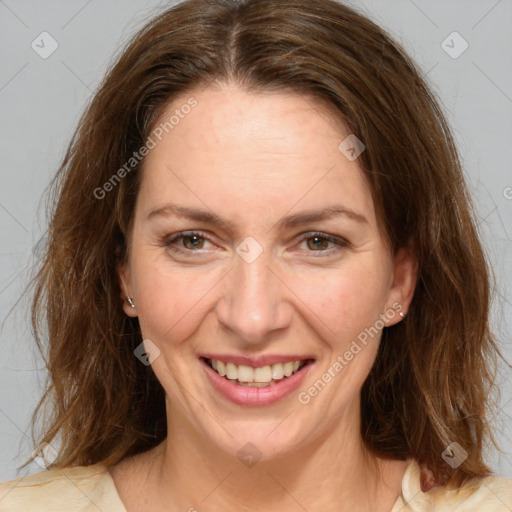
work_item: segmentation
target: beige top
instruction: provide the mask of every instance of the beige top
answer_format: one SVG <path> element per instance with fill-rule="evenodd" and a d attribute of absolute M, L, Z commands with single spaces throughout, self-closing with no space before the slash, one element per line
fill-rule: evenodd
<path fill-rule="evenodd" d="M 0 512 L 99 512 L 127 512 L 118 494 L 112 478 L 102 462 L 95 465 L 46 470 L 33 475 L 23 477 L 0 484 Z M 413 459 L 409 464 L 403 477 L 401 493 L 390 512 L 512 512 L 512 480 L 496 476 L 483 477 L 477 484 L 467 484 L 458 491 L 448 491 L 440 487 L 435 487 L 425 493 L 420 490 L 420 468 Z"/>

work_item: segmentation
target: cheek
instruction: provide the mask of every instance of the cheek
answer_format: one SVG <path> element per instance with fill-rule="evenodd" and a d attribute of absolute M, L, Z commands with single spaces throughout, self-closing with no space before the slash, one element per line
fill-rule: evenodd
<path fill-rule="evenodd" d="M 137 261 L 134 257 L 133 265 L 136 275 L 139 322 L 144 336 L 167 343 L 185 339 L 192 334 L 204 318 L 208 311 L 209 297 L 215 295 L 215 285 L 222 275 L 217 271 L 207 272 L 192 268 L 171 268 L 168 261 L 163 263 L 160 259 L 140 257 Z"/>
<path fill-rule="evenodd" d="M 310 319 L 313 324 L 319 326 L 318 333 L 324 333 L 331 345 L 342 345 L 376 322 L 380 314 L 384 313 L 387 290 L 385 277 L 382 273 L 382 269 L 369 258 L 368 264 L 344 264 L 338 269 L 325 270 L 320 273 L 296 273 L 288 277 L 291 289 L 298 290 L 296 304 L 303 303 L 301 309 L 303 316 Z"/>

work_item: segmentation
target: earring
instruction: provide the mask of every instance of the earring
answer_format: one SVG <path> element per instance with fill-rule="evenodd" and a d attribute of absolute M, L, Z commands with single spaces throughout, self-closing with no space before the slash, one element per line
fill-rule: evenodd
<path fill-rule="evenodd" d="M 125 290 L 126 294 L 126 298 L 131 307 L 135 309 L 135 305 L 132 298 L 129 296 L 126 284 L 122 276 L 121 275 L 121 279 L 123 283 Z"/>
<path fill-rule="evenodd" d="M 403 312 L 399 312 L 399 314 L 402 319 L 405 318 L 405 314 Z"/>

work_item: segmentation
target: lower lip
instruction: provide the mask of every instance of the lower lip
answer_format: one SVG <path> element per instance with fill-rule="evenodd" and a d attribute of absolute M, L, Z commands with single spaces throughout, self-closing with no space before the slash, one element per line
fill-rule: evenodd
<path fill-rule="evenodd" d="M 270 386 L 261 388 L 241 386 L 221 376 L 214 370 L 210 366 L 204 359 L 200 360 L 213 387 L 225 398 L 238 405 L 251 406 L 266 406 L 277 402 L 290 394 L 299 387 L 312 365 L 311 361 L 306 364 L 301 370 L 289 377 L 285 378 Z"/>

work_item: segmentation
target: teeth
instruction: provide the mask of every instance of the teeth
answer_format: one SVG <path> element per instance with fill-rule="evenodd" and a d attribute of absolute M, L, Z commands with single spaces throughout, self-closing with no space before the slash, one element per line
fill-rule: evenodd
<path fill-rule="evenodd" d="M 276 364 L 272 365 L 272 378 L 276 380 L 282 379 L 284 376 L 284 369 L 282 364 Z"/>
<path fill-rule="evenodd" d="M 285 377 L 289 377 L 301 369 L 307 361 L 291 361 L 284 363 L 278 363 L 261 367 L 255 368 L 245 365 L 236 365 L 232 363 L 225 363 L 219 360 L 210 360 L 211 367 L 221 376 L 231 380 L 236 380 L 243 385 L 252 385 L 252 387 L 265 387 L 261 384 L 271 385 Z"/>
<path fill-rule="evenodd" d="M 226 366 L 226 378 L 234 380 L 238 378 L 238 370 L 237 366 L 232 363 L 227 363 Z"/>
<path fill-rule="evenodd" d="M 272 379 L 272 370 L 270 366 L 263 366 L 265 367 L 261 367 L 254 369 L 254 377 L 253 382 L 264 383 L 269 383 Z"/>
<path fill-rule="evenodd" d="M 283 365 L 284 367 L 284 375 L 287 377 L 291 376 L 293 372 L 293 362 L 288 362 Z"/>
<path fill-rule="evenodd" d="M 244 382 L 251 383 L 249 382 L 254 382 L 254 374 L 255 372 L 253 368 L 248 366 L 243 365 L 239 365 L 238 368 L 238 373 L 237 377 L 239 381 Z"/>

